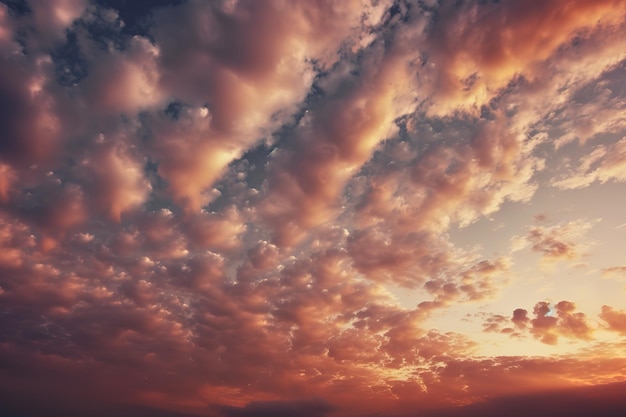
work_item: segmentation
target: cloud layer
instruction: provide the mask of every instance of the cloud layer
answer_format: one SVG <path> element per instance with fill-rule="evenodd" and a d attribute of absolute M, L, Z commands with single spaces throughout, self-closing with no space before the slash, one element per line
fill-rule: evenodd
<path fill-rule="evenodd" d="M 621 290 L 618 216 L 607 202 L 598 214 L 585 204 L 560 205 L 585 191 L 594 199 L 615 198 L 608 186 L 624 186 L 626 67 L 624 43 L 626 4 L 619 0 L 567 2 L 395 1 L 160 1 L 152 3 L 97 0 L 31 1 L 0 2 L 0 401 L 12 415 L 43 415 L 49 410 L 67 415 L 259 416 L 358 416 L 381 412 L 399 416 L 422 413 L 477 415 L 526 394 L 621 382 L 626 368 L 620 353 L 626 331 L 626 306 L 613 296 Z M 508 348 L 551 349 L 550 354 L 507 354 Z M 492 342 L 503 347 L 505 354 L 485 354 Z M 569 285 L 553 272 L 579 274 Z M 596 389 L 613 399 L 614 385 Z M 577 287 L 599 287 L 595 297 Z"/>

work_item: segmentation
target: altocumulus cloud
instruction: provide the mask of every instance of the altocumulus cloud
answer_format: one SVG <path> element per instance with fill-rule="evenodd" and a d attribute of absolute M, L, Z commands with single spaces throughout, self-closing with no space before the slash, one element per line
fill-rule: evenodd
<path fill-rule="evenodd" d="M 622 291 L 618 216 L 608 204 L 589 207 L 624 186 L 626 83 L 626 3 L 620 0 L 548 1 L 357 0 L 351 1 L 158 0 L 7 0 L 0 2 L 0 401 L 2 413 L 15 416 L 76 415 L 252 417 L 273 416 L 331 417 L 382 415 L 493 415 L 524 402 L 528 414 L 547 408 L 552 415 L 570 415 L 571 409 L 545 405 L 569 392 L 582 393 L 581 410 L 602 403 L 607 416 L 622 405 L 616 393 L 626 374 L 623 355 L 626 314 L 615 293 Z M 562 206 L 551 195 L 571 202 L 583 193 L 585 204 Z M 601 282 L 597 297 L 586 297 L 583 289 Z M 580 274 L 566 284 L 556 273 Z"/>

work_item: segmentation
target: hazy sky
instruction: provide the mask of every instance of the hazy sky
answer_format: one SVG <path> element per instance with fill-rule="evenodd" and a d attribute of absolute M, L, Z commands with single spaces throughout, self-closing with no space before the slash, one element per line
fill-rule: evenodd
<path fill-rule="evenodd" d="M 624 416 L 626 405 L 626 0 L 5 0 L 0 3 L 0 412 L 3 416 L 262 417 Z"/>

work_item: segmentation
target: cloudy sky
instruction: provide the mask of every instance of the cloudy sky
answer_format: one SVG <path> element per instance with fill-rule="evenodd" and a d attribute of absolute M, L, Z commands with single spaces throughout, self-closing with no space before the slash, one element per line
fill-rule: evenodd
<path fill-rule="evenodd" d="M 13 416 L 232 417 L 401 417 L 625 415 L 626 374 L 626 0 L 2 0 L 0 10 L 0 414 Z"/>

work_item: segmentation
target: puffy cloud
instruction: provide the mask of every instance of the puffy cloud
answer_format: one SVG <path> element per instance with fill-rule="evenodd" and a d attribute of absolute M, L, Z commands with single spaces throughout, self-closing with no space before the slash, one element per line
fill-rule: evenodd
<path fill-rule="evenodd" d="M 519 308 L 514 310 L 511 318 L 500 314 L 490 314 L 486 316 L 482 325 L 483 327 L 483 332 L 490 333 L 496 333 L 507 334 L 511 337 L 519 338 L 523 338 L 525 333 L 528 329 L 529 324 L 531 323 L 531 319 L 528 315 L 528 311 L 524 309 Z"/>
<path fill-rule="evenodd" d="M 601 312 L 600 317 L 603 320 L 608 324 L 608 328 L 613 331 L 619 332 L 621 334 L 626 334 L 626 312 L 621 310 L 616 310 L 609 306 L 604 305 Z"/>
<path fill-rule="evenodd" d="M 149 213 L 143 213 L 138 224 L 126 231 L 122 231 L 118 236 L 127 244 L 120 246 L 121 252 L 131 256 L 135 250 L 145 250 L 152 257 L 167 259 L 173 259 L 185 257 L 189 254 L 188 245 L 188 238 L 181 231 L 176 215 L 171 211 L 167 209 L 162 209 Z M 124 250 L 128 247 L 128 251 Z"/>
<path fill-rule="evenodd" d="M 524 309 L 518 309 L 520 308 L 513 310 L 513 317 L 512 315 L 511 321 L 514 323 L 516 327 L 523 329 L 525 329 L 529 322 L 528 312 Z"/>
<path fill-rule="evenodd" d="M 558 319 L 557 326 L 559 335 L 572 338 L 585 339 L 590 339 L 592 328 L 587 324 L 585 314 L 580 312 L 575 312 L 576 307 L 574 303 L 567 301 L 561 301 L 555 305 L 556 315 Z M 546 322 L 549 313 L 543 304 L 538 303 L 533 310 L 536 316 L 531 322 L 536 338 L 539 333 L 542 341 L 546 343 L 552 340 L 551 336 L 546 335 L 546 331 L 548 327 L 553 327 L 550 321 Z"/>
<path fill-rule="evenodd" d="M 10 166 L 5 164 L 0 164 L 0 202 L 5 203 L 8 201 L 10 191 L 13 183 L 16 179 L 16 175 L 14 170 Z"/>
<path fill-rule="evenodd" d="M 176 121 L 166 117 L 152 124 L 155 131 L 155 140 L 152 146 L 152 157 L 158 164 L 158 173 L 167 181 L 168 191 L 178 204 L 194 212 L 200 211 L 201 207 L 210 202 L 210 195 L 205 192 L 215 182 L 226 166 L 231 161 L 238 155 L 237 143 L 222 141 L 211 133 L 211 120 L 212 116 L 206 108 L 187 109 Z"/>
<path fill-rule="evenodd" d="M 488 254 L 489 232 L 505 243 L 513 229 L 483 226 L 542 201 L 557 157 L 597 141 L 576 172 L 600 182 L 619 180 L 620 141 L 612 142 L 620 129 L 623 4 L 609 1 L 518 5 L 500 2 L 270 1 L 157 1 L 147 5 L 121 1 L 68 1 L 0 4 L 0 125 L 0 328 L 0 360 L 7 369 L 0 376 L 0 403 L 9 398 L 15 413 L 87 415 L 358 415 L 381 412 L 400 415 L 491 398 L 583 383 L 598 384 L 622 379 L 626 368 L 618 342 L 595 342 L 591 321 L 570 302 L 538 303 L 532 313 L 518 308 L 511 317 L 490 313 L 508 281 L 523 279 L 519 262 L 524 253 L 498 248 Z M 484 330 L 517 336 L 516 343 L 570 339 L 582 348 L 575 355 L 544 357 L 477 357 L 485 337 L 456 315 L 475 310 L 485 319 Z M 582 241 L 594 222 L 574 221 L 552 225 L 545 218 L 516 238 L 516 249 L 528 246 L 548 260 L 573 259 L 585 253 Z M 605 306 L 600 317 L 609 329 L 623 334 L 623 311 Z M 574 121 L 577 111 L 599 115 L 595 126 L 587 116 Z"/>
<path fill-rule="evenodd" d="M 219 213 L 202 211 L 201 213 L 190 218 L 184 225 L 185 234 L 189 237 L 191 245 L 199 249 L 208 249 L 218 251 L 226 251 L 238 248 L 241 244 L 241 235 L 245 232 L 246 228 L 243 214 L 236 207 L 232 206 L 224 209 Z"/>
<path fill-rule="evenodd" d="M 32 21 L 28 28 L 35 31 L 34 37 L 29 40 L 28 47 L 43 48 L 47 49 L 53 47 L 55 42 L 61 42 L 65 37 L 65 31 L 76 19 L 80 17 L 85 10 L 88 4 L 88 0 L 61 0 L 57 2 L 44 2 L 35 0 L 27 2 L 27 6 L 32 14 Z"/>
<path fill-rule="evenodd" d="M 38 232 L 40 245 L 44 249 L 52 249 L 61 240 L 67 237 L 67 233 L 75 227 L 84 223 L 88 216 L 84 192 L 81 187 L 74 184 L 64 184 L 57 179 L 51 178 L 50 182 L 36 189 L 36 193 L 29 193 L 21 196 L 20 203 L 25 205 L 29 208 L 20 213 L 24 219 L 34 224 Z"/>
<path fill-rule="evenodd" d="M 515 309 L 511 318 L 514 328 L 506 327 L 510 321 L 501 315 L 495 315 L 489 316 L 483 326 L 485 332 L 499 332 L 509 334 L 513 336 L 519 336 L 527 331 L 543 343 L 551 345 L 557 345 L 559 337 L 583 340 L 591 340 L 594 327 L 588 322 L 585 313 L 575 311 L 576 307 L 574 303 L 564 300 L 553 305 L 548 302 L 543 301 L 536 304 L 533 309 L 534 318 L 530 318 L 527 310 L 519 308 Z"/>
<path fill-rule="evenodd" d="M 13 219 L 3 214 L 0 218 L 0 246 L 2 255 L 0 255 L 0 268 L 8 270 L 22 266 L 27 250 L 35 245 L 34 237 L 29 234 L 29 229 L 22 223 Z"/>
<path fill-rule="evenodd" d="M 159 61 L 162 72 L 160 84 L 177 99 L 195 106 L 208 105 L 199 112 L 206 119 L 199 124 L 205 128 L 165 135 L 156 148 L 156 159 L 161 161 L 160 172 L 170 182 L 173 195 L 188 208 L 197 211 L 206 201 L 202 199 L 202 192 L 214 183 L 227 165 L 242 154 L 244 150 L 256 144 L 260 137 L 266 136 L 290 118 L 306 95 L 314 76 L 313 61 L 325 69 L 336 61 L 340 42 L 347 41 L 371 18 L 373 25 L 384 4 L 367 8 L 368 2 L 357 2 L 338 5 L 325 1 L 284 5 L 279 2 L 258 3 L 249 1 L 235 2 L 233 8 L 194 1 L 157 13 L 154 35 L 160 47 Z M 177 23 L 182 19 L 191 23 L 183 28 Z"/>
<path fill-rule="evenodd" d="M 147 198 L 151 190 L 151 185 L 145 177 L 143 170 L 143 165 L 133 154 L 133 150 L 122 140 L 108 140 L 101 134 L 97 145 L 92 149 L 91 154 L 80 161 L 79 175 L 90 195 L 89 201 L 94 204 L 93 211 L 105 210 L 106 214 L 115 221 L 120 222 L 122 213 L 141 207 Z"/>
<path fill-rule="evenodd" d="M 531 197 L 535 188 L 529 181 L 538 168 L 540 161 L 529 155 L 530 147 L 499 123 L 461 116 L 447 119 L 429 119 L 413 125 L 411 141 L 395 142 L 397 146 L 408 148 L 401 159 L 396 159 L 394 146 L 384 147 L 364 169 L 362 174 L 351 181 L 346 193 L 354 201 L 355 229 L 348 241 L 348 247 L 362 273 L 372 277 L 391 277 L 409 287 L 423 280 L 435 280 L 461 274 L 460 269 L 475 261 L 471 252 L 456 248 L 445 238 L 445 232 L 452 227 L 465 227 L 494 212 L 506 201 L 524 201 Z M 433 127 L 442 125 L 441 132 L 434 132 Z M 413 259 L 424 259 L 417 263 Z"/>
<path fill-rule="evenodd" d="M 345 82 L 346 93 L 336 96 L 322 107 L 315 108 L 301 120 L 296 132 L 297 138 L 293 149 L 278 151 L 268 166 L 267 195 L 262 204 L 262 214 L 276 230 L 276 241 L 282 245 L 291 245 L 301 240 L 306 230 L 321 225 L 336 216 L 341 195 L 348 181 L 364 163 L 369 160 L 379 143 L 392 135 L 395 131 L 394 119 L 412 110 L 411 78 L 405 57 L 397 56 L 399 45 L 386 52 L 381 45 L 376 45 L 376 50 L 365 55 L 360 80 L 348 78 Z"/>
<path fill-rule="evenodd" d="M 458 143 L 452 146 L 435 146 L 423 152 L 411 169 L 411 179 L 418 194 L 428 197 L 421 202 L 423 215 L 434 224 L 437 224 L 435 219 L 440 219 L 441 226 L 446 227 L 452 222 L 465 226 L 473 222 L 478 216 L 493 213 L 505 201 L 524 201 L 530 198 L 535 191 L 535 187 L 528 183 L 533 174 L 541 167 L 539 160 L 530 155 L 531 147 L 504 126 L 492 121 L 476 120 L 469 144 L 460 133 Z"/>
<path fill-rule="evenodd" d="M 122 51 L 113 49 L 103 50 L 89 38 L 88 34 L 79 32 L 86 61 L 89 68 L 86 78 L 79 83 L 82 90 L 90 112 L 101 112 L 105 114 L 128 113 L 133 113 L 162 105 L 168 97 L 158 84 L 160 75 L 157 61 L 160 50 L 147 39 L 139 36 L 132 37 Z"/>
<path fill-rule="evenodd" d="M 0 107 L 1 111 L 0 122 L 4 131 L 4 138 L 0 144 L 0 160 L 16 168 L 20 168 L 43 162 L 55 152 L 63 138 L 60 134 L 62 130 L 61 121 L 59 117 L 58 101 L 49 88 L 52 76 L 52 62 L 48 57 L 42 56 L 32 61 L 21 51 L 14 54 L 1 54 L 0 59 L 3 64 L 0 73 Z"/>
<path fill-rule="evenodd" d="M 445 247 L 438 247 L 441 243 L 426 234 L 410 234 L 394 236 L 379 229 L 371 229 L 356 232 L 348 237 L 347 248 L 358 271 L 373 280 L 391 280 L 401 283 L 406 286 L 411 287 L 432 277 L 436 277 L 454 263 L 450 260 L 450 254 Z"/>
<path fill-rule="evenodd" d="M 590 1 L 578 2 L 573 8 L 565 0 L 543 4 L 536 2 L 530 4 L 496 3 L 486 5 L 470 1 L 459 6 L 452 2 L 443 2 L 438 10 L 439 16 L 433 23 L 430 48 L 427 48 L 428 62 L 435 73 L 431 82 L 436 87 L 437 99 L 431 111 L 444 114 L 454 108 L 470 106 L 477 110 L 491 99 L 495 92 L 506 87 L 511 81 L 520 76 L 531 79 L 541 77 L 540 64 L 558 52 L 560 47 L 579 34 L 595 30 L 604 31 L 608 26 L 610 31 L 618 32 L 624 20 L 624 5 L 618 1 Z"/>

